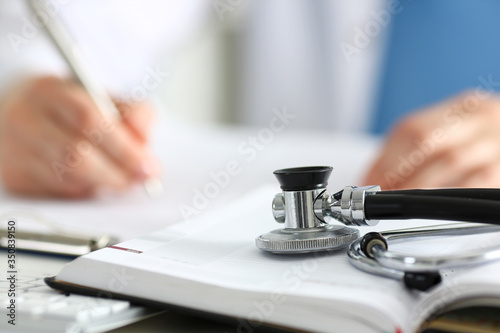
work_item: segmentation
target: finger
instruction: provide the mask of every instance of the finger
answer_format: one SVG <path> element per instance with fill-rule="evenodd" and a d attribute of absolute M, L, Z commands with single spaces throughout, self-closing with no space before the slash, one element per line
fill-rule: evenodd
<path fill-rule="evenodd" d="M 150 155 L 145 145 L 138 140 L 135 135 L 120 122 L 111 122 L 104 118 L 83 89 L 69 89 L 59 100 L 59 104 L 54 108 L 52 112 L 56 113 L 60 119 L 64 118 L 63 114 L 71 114 L 72 119 L 65 128 L 69 131 L 76 131 L 81 134 L 97 148 L 102 150 L 106 154 L 119 166 L 139 181 L 158 174 L 159 168 L 157 160 Z M 71 125 L 76 126 L 76 128 L 71 127 Z"/>
<path fill-rule="evenodd" d="M 37 96 L 32 100 L 32 107 L 37 108 L 43 113 L 42 117 L 50 117 L 53 121 L 70 130 L 80 132 L 82 125 L 92 120 L 104 118 L 99 110 L 86 91 L 80 86 L 73 83 L 59 82 L 52 90 L 41 96 Z M 44 91 L 36 91 L 40 95 Z"/>
<path fill-rule="evenodd" d="M 115 102 L 122 116 L 124 122 L 143 144 L 148 140 L 152 123 L 154 118 L 154 112 L 152 106 L 146 103 L 135 103 Z"/>
<path fill-rule="evenodd" d="M 24 149 L 14 142 L 10 142 L 2 145 L 2 153 L 6 156 L 17 156 L 17 158 L 6 158 L 2 157 L 3 162 L 1 166 L 3 183 L 5 187 L 14 193 L 18 194 L 35 196 L 48 195 L 46 189 L 40 181 L 44 175 L 44 174 L 36 157 L 30 153 L 20 154 Z"/>
<path fill-rule="evenodd" d="M 78 135 L 72 137 L 68 136 L 66 132 L 47 119 L 42 124 L 49 134 L 46 135 L 47 139 L 34 148 L 44 151 L 43 155 L 39 156 L 44 160 L 44 165 L 50 165 L 52 174 L 45 177 L 47 181 L 45 185 L 55 190 L 61 186 L 66 191 L 75 191 L 92 192 L 102 187 L 120 190 L 129 186 L 132 181 L 131 177 L 125 171 L 98 148 L 92 145 L 85 137 Z"/>
<path fill-rule="evenodd" d="M 19 120 L 20 127 L 35 123 L 32 131 L 37 131 L 39 126 L 34 122 L 33 116 L 38 116 L 38 120 L 48 118 L 59 125 L 66 133 L 68 137 L 73 137 L 75 133 L 82 135 L 95 146 L 104 152 L 121 168 L 137 179 L 144 179 L 159 173 L 159 164 L 154 158 L 150 157 L 146 147 L 135 138 L 126 127 L 118 123 L 115 129 L 110 122 L 104 119 L 85 91 L 79 86 L 70 84 L 58 79 L 49 78 L 37 82 L 39 87 L 32 88 L 30 102 L 33 113 L 14 113 L 25 118 Z M 34 136 L 22 136 L 21 140 L 32 141 Z M 26 133 L 26 128 L 21 128 L 18 133 Z M 26 142 L 27 145 L 36 145 L 38 142 Z M 42 133 L 39 137 L 45 137 L 46 133 Z M 45 82 L 40 86 L 41 81 Z M 44 150 L 41 150 L 42 155 Z"/>
<path fill-rule="evenodd" d="M 72 168 L 71 180 L 77 184 L 79 183 L 92 190 L 93 193 L 102 189 L 111 189 L 120 191 L 126 189 L 133 183 L 133 179 L 111 160 L 109 160 L 108 156 L 98 149 L 94 149 L 89 143 L 89 150 Z"/>
<path fill-rule="evenodd" d="M 422 141 L 427 139 L 430 135 L 427 124 L 430 123 L 434 126 L 439 126 L 440 122 L 435 115 L 437 108 L 431 108 L 431 109 L 423 112 L 411 114 L 398 123 L 395 127 L 389 134 L 383 146 L 381 153 L 371 169 L 369 173 L 377 175 L 380 170 L 385 170 L 390 169 L 394 162 L 394 157 L 404 154 L 405 152 L 412 151 L 415 147 L 415 141 Z"/>
<path fill-rule="evenodd" d="M 9 119 L 9 126 L 3 126 L 8 130 L 2 132 L 2 174 L 11 188 L 18 193 L 22 192 L 34 195 L 39 194 L 52 194 L 66 196 L 82 196 L 91 192 L 101 186 L 105 186 L 118 189 L 125 188 L 130 182 L 129 177 L 116 163 L 99 149 L 91 149 L 87 152 L 87 156 L 77 156 L 83 154 L 78 149 L 84 147 L 80 143 L 88 143 L 79 131 L 74 129 L 81 126 L 79 117 L 84 116 L 83 120 L 88 119 L 87 115 L 93 113 L 87 96 L 73 86 L 63 85 L 60 79 L 49 78 L 35 81 L 34 87 L 28 88 L 26 97 L 14 99 L 15 103 L 9 105 L 9 111 L 1 114 Z M 60 113 L 61 105 L 69 112 Z M 5 153 L 9 156 L 13 158 L 6 162 Z M 59 180 L 58 175 L 68 177 Z M 67 164 L 73 159 L 72 165 Z M 45 83 L 40 86 L 40 81 Z M 54 114 L 54 110 L 60 111 Z M 59 169 L 54 168 L 55 164 Z"/>
<path fill-rule="evenodd" d="M 414 173 L 418 173 L 420 168 L 424 167 L 427 161 L 432 159 L 446 151 L 450 151 L 471 140 L 480 129 L 483 124 L 480 118 L 471 118 L 461 123 L 441 122 L 439 127 L 434 125 L 437 122 L 436 115 L 441 112 L 436 112 L 432 114 L 425 114 L 416 118 L 407 118 L 391 135 L 379 158 L 370 169 L 365 179 L 366 183 L 380 184 L 386 188 L 398 188 L 402 182 L 406 182 Z"/>
<path fill-rule="evenodd" d="M 44 142 L 39 139 L 44 137 L 43 132 L 40 132 L 40 109 L 31 109 L 28 100 L 33 100 L 30 98 L 19 98 L 19 96 L 12 97 L 8 106 L 3 105 L 1 116 L 2 116 L 2 134 L 0 153 L 2 176 L 4 185 L 11 191 L 15 193 L 27 195 L 45 195 L 49 194 L 46 187 L 41 180 L 47 178 L 47 174 L 44 170 L 45 164 L 40 163 L 39 157 L 42 151 L 38 149 L 33 149 L 34 144 L 38 142 Z M 17 90 L 17 94 L 21 93 Z"/>
<path fill-rule="evenodd" d="M 468 143 L 445 152 L 429 160 L 410 177 L 399 186 L 402 188 L 417 188 L 440 187 L 452 187 L 456 186 L 459 179 L 473 170 L 481 166 L 494 162 L 498 157 L 498 145 L 494 139 L 493 141 L 489 135 L 481 138 L 478 133 L 478 136 Z"/>
<path fill-rule="evenodd" d="M 137 141 L 134 136 L 126 127 L 121 124 L 116 124 L 113 131 L 104 135 L 103 136 L 102 142 L 99 146 L 102 150 L 104 152 L 114 160 L 116 164 L 129 172 L 132 176 L 138 180 L 144 180 L 150 177 L 158 175 L 159 171 L 159 164 L 157 160 L 149 151 L 145 145 Z"/>
<path fill-rule="evenodd" d="M 23 136 L 22 140 L 18 141 L 25 153 L 31 155 L 37 159 L 37 164 L 28 164 L 31 169 L 24 173 L 31 173 L 35 175 L 37 183 L 43 188 L 50 193 L 61 196 L 78 197 L 89 195 L 98 188 L 105 187 L 116 189 L 122 189 L 130 184 L 130 177 L 118 166 L 98 149 L 92 146 L 90 142 L 77 133 L 70 134 L 59 127 L 48 118 L 41 117 L 35 122 L 26 122 L 26 129 L 28 133 L 34 133 L 34 135 Z M 45 140 L 38 140 L 41 136 Z M 33 127 L 33 132 L 29 130 Z"/>
<path fill-rule="evenodd" d="M 473 188 L 496 188 L 500 187 L 500 160 L 496 160 L 495 162 L 483 166 L 471 171 L 461 179 L 457 181 L 456 187 Z"/>
<path fill-rule="evenodd" d="M 39 147 L 26 145 L 16 140 L 11 140 L 13 137 L 5 137 L 2 147 L 2 152 L 6 155 L 2 156 L 2 174 L 5 186 L 11 191 L 18 194 L 34 196 L 46 196 L 50 195 L 71 198 L 85 197 L 91 194 L 89 189 L 75 184 L 58 182 L 53 169 L 44 156 L 39 154 Z M 5 159 L 4 156 L 16 156 L 16 158 Z"/>

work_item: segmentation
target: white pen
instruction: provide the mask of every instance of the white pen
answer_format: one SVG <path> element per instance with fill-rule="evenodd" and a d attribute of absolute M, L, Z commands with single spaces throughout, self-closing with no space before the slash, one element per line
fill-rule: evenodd
<path fill-rule="evenodd" d="M 67 29 L 63 22 L 55 15 L 45 22 L 45 28 L 50 38 L 74 74 L 75 78 L 87 92 L 103 116 L 110 119 L 121 117 L 121 114 L 105 89 L 92 75 L 92 73 L 81 56 L 77 46 L 69 34 Z M 144 187 L 147 193 L 151 197 L 157 197 L 164 193 L 162 182 L 156 178 L 149 178 L 144 181 Z M 28 5 L 35 14 L 40 10 L 47 12 L 46 1 L 32 0 L 27 0 Z"/>

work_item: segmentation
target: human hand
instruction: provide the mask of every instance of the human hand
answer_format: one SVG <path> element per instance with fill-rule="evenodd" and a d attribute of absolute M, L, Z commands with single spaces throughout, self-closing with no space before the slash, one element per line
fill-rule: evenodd
<path fill-rule="evenodd" d="M 75 198 L 91 196 L 101 189 L 124 190 L 136 182 L 142 181 L 159 173 L 159 164 L 147 149 L 147 137 L 153 114 L 150 108 L 143 104 L 117 104 L 124 119 L 105 119 L 82 87 L 70 81 L 48 76 L 31 79 L 13 89 L 0 104 L 0 171 L 6 188 L 18 194 L 36 196 L 54 196 Z"/>
<path fill-rule="evenodd" d="M 500 187 L 500 98 L 486 91 L 476 90 L 458 96 L 419 112 L 413 113 L 401 121 L 389 135 L 380 154 L 365 177 L 364 183 L 379 185 L 384 189 L 455 187 Z"/>

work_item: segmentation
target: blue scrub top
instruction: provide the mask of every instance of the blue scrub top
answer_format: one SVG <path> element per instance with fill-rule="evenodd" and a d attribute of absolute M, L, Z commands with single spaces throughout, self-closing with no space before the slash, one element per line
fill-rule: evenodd
<path fill-rule="evenodd" d="M 404 9 L 398 14 L 391 15 L 390 34 L 381 76 L 378 98 L 373 120 L 372 133 L 383 134 L 399 119 L 407 113 L 439 101 L 468 89 L 481 88 L 487 90 L 500 91 L 500 1 L 496 0 L 401 0 L 400 5 Z"/>

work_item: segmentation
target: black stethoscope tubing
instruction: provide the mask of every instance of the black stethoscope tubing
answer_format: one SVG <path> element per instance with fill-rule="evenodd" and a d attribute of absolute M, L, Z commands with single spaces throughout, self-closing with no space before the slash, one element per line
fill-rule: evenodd
<path fill-rule="evenodd" d="M 419 219 L 428 219 L 462 221 L 484 223 L 500 225 L 500 189 L 478 189 L 441 189 L 419 190 L 381 191 L 375 194 L 366 196 L 365 201 L 365 215 L 367 219 L 374 220 Z"/>

